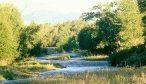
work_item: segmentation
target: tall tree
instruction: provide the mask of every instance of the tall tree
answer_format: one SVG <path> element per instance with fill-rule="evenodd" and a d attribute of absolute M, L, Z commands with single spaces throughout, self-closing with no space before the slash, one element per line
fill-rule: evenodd
<path fill-rule="evenodd" d="M 88 50 L 92 52 L 93 54 L 96 48 L 96 44 L 95 39 L 97 35 L 95 34 L 97 34 L 96 29 L 89 26 L 90 27 L 86 27 L 81 30 L 78 37 L 79 45 L 82 50 Z"/>
<path fill-rule="evenodd" d="M 141 15 L 139 11 L 137 1 L 135 0 L 121 0 L 119 6 L 117 15 L 120 19 L 122 23 L 122 30 L 119 34 L 120 38 L 121 45 L 120 43 L 121 48 L 130 48 L 132 46 L 136 46 L 140 44 L 143 44 L 144 41 L 143 36 L 143 27 L 141 25 L 142 21 L 141 23 Z"/>
<path fill-rule="evenodd" d="M 15 58 L 19 56 L 18 50 L 19 42 L 18 43 L 19 39 L 19 33 L 21 29 L 22 25 L 23 27 L 23 22 L 21 16 L 21 15 L 17 9 L 13 6 L 9 4 L 0 4 L 0 62 L 4 62 L 2 63 L 0 63 L 1 64 L 5 63 L 8 64 L 12 62 Z"/>
<path fill-rule="evenodd" d="M 145 11 L 146 13 L 146 0 L 137 0 L 138 2 L 140 12 L 144 13 Z"/>
<path fill-rule="evenodd" d="M 100 27 L 98 27 L 99 29 L 99 33 L 97 37 L 98 41 L 99 41 L 97 46 L 98 48 L 102 48 L 106 50 L 106 53 L 110 53 L 115 50 L 119 48 L 120 42 L 119 44 L 120 40 L 119 33 L 121 30 L 121 28 L 122 24 L 120 20 L 114 13 L 108 12 L 107 12 L 105 17 L 102 17 L 98 23 L 97 21 L 96 25 Z"/>
<path fill-rule="evenodd" d="M 20 36 L 20 44 L 19 49 L 21 52 L 21 56 L 24 57 L 29 56 L 36 55 L 40 53 L 40 51 L 39 51 L 41 46 L 40 42 L 39 31 L 40 30 L 38 25 L 33 22 L 31 22 L 31 24 L 23 29 Z"/>
<path fill-rule="evenodd" d="M 144 28 L 144 32 L 145 40 L 145 45 L 146 43 L 146 0 L 137 0 L 138 2 L 139 9 L 142 15 L 142 20 Z"/>

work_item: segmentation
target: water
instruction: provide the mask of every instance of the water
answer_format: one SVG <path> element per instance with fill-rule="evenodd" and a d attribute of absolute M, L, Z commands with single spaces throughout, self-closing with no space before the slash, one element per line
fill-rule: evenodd
<path fill-rule="evenodd" d="M 54 63 L 61 64 L 59 65 L 66 67 L 64 68 L 53 70 L 42 72 L 39 73 L 40 77 L 51 76 L 57 75 L 60 74 L 74 74 L 79 73 L 90 72 L 104 70 L 109 70 L 113 69 L 110 65 L 108 61 L 95 61 L 79 60 L 85 57 L 80 57 L 76 55 L 78 54 L 72 53 L 66 53 L 64 54 L 69 54 L 72 58 L 68 60 L 47 60 L 48 57 L 53 57 L 62 55 L 65 53 L 59 53 L 61 54 L 56 54 L 46 55 L 43 57 L 39 57 L 36 59 L 40 62 L 45 63 Z M 27 79 L 11 80 L 3 82 L 0 83 L 1 84 L 10 84 L 14 82 L 24 81 L 27 80 L 31 80 L 35 78 L 27 78 Z"/>
<path fill-rule="evenodd" d="M 90 72 L 97 71 L 101 70 L 110 69 L 111 67 L 108 61 L 94 61 L 80 60 L 81 59 L 85 57 L 80 57 L 76 55 L 78 54 L 72 53 L 67 53 L 65 54 L 69 54 L 72 58 L 68 60 L 47 60 L 48 57 L 52 57 L 55 56 L 53 57 L 58 56 L 63 54 L 59 54 L 47 55 L 45 57 L 41 57 L 37 59 L 39 61 L 43 63 L 56 63 L 61 65 L 62 66 L 67 67 L 65 68 L 54 70 L 43 72 L 40 73 L 40 76 L 47 76 L 61 74 L 73 74 L 85 72 Z"/>

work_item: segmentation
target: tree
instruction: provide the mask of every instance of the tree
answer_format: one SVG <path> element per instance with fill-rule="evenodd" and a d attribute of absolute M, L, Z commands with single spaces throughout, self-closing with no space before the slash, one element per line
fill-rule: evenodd
<path fill-rule="evenodd" d="M 108 12 L 107 14 L 106 12 L 106 16 L 100 19 L 100 21 L 95 24 L 100 27 L 98 27 L 99 29 L 99 33 L 97 37 L 98 41 L 99 41 L 97 47 L 97 48 L 101 48 L 105 49 L 107 53 L 110 53 L 115 50 L 119 48 L 120 43 L 118 42 L 120 41 L 119 37 L 120 39 L 119 35 L 118 35 L 121 30 L 121 27 L 122 25 L 119 18 L 117 18 L 117 16 L 113 13 Z"/>
<path fill-rule="evenodd" d="M 33 22 L 31 22 L 31 24 L 22 30 L 20 37 L 20 44 L 19 49 L 21 52 L 21 56 L 23 57 L 35 55 L 35 56 L 41 53 L 40 49 L 41 51 L 41 47 L 40 38 L 38 35 L 39 31 L 39 26 Z"/>
<path fill-rule="evenodd" d="M 51 26 L 51 24 L 47 23 L 44 24 L 42 24 L 38 25 L 39 29 L 38 33 L 38 37 L 40 40 L 41 46 L 44 47 L 53 46 L 53 44 L 52 40 L 54 40 L 56 39 L 53 39 L 54 37 L 55 32 L 52 32 L 56 29 L 52 27 L 54 26 Z"/>
<path fill-rule="evenodd" d="M 93 46 L 96 46 L 96 49 L 101 49 L 106 51 L 106 53 L 110 53 L 115 50 L 119 48 L 119 44 L 120 40 L 119 37 L 119 33 L 121 30 L 121 26 L 122 24 L 120 20 L 117 16 L 116 14 L 117 12 L 117 7 L 116 9 L 112 9 L 117 6 L 118 6 L 117 3 L 118 2 L 113 2 L 109 4 L 100 4 L 96 6 L 93 7 L 93 11 L 95 12 L 91 12 L 85 13 L 83 15 L 83 19 L 87 20 L 91 20 L 92 19 L 96 20 L 96 30 L 98 30 L 93 32 L 97 32 L 99 33 L 95 35 L 97 35 L 96 38 L 96 44 L 98 44 Z"/>
<path fill-rule="evenodd" d="M 74 37 L 70 37 L 67 42 L 63 45 L 59 46 L 62 48 L 67 51 L 69 51 L 74 50 L 79 48 L 79 43 L 78 45 L 77 37 L 73 36 Z"/>
<path fill-rule="evenodd" d="M 122 0 L 119 5 L 117 16 L 121 20 L 122 24 L 122 32 L 121 30 L 119 34 L 120 38 L 120 42 L 121 42 L 120 44 L 121 48 L 126 49 L 124 48 L 129 48 L 133 46 L 137 46 L 138 45 L 143 44 L 144 41 L 143 36 L 143 27 L 141 25 L 142 21 L 141 23 L 141 17 L 138 7 L 136 0 Z"/>
<path fill-rule="evenodd" d="M 146 43 L 146 0 L 137 0 L 138 2 L 139 9 L 142 15 L 142 20 L 144 28 L 144 32 L 145 40 L 145 45 Z"/>
<path fill-rule="evenodd" d="M 145 11 L 146 13 L 146 0 L 137 0 L 138 2 L 138 4 L 140 12 L 144 13 Z"/>
<path fill-rule="evenodd" d="M 95 33 L 96 35 L 96 30 L 95 29 L 90 27 L 85 27 L 87 28 L 83 28 L 80 32 L 78 38 L 80 49 L 84 50 L 88 50 L 92 52 L 93 54 L 96 48 L 96 44 L 95 41 L 96 36 Z"/>
<path fill-rule="evenodd" d="M 134 0 L 122 0 L 118 2 L 113 2 L 109 4 L 104 5 L 106 4 L 95 6 L 94 5 L 94 9 L 93 7 L 94 12 L 85 13 L 85 18 L 82 19 L 89 19 L 96 18 L 96 25 L 97 29 L 99 28 L 98 32 L 99 32 L 98 36 L 97 37 L 97 48 L 108 48 L 109 52 L 110 51 L 117 49 L 119 50 L 122 49 L 131 48 L 129 47 L 140 45 L 138 44 L 143 44 L 144 40 L 142 34 L 143 36 L 143 29 L 141 26 L 141 16 L 139 11 L 138 8 L 137 2 Z"/>
<path fill-rule="evenodd" d="M 18 48 L 19 44 L 19 33 L 23 25 L 23 21 L 22 20 L 21 15 L 17 9 L 13 6 L 9 4 L 0 4 L 0 62 L 1 62 L 0 64 L 4 65 L 3 64 L 3 63 L 7 64 L 12 63 L 12 60 L 13 62 L 15 58 L 19 56 Z"/>
<path fill-rule="evenodd" d="M 77 39 L 78 39 L 78 35 L 81 29 L 82 29 L 86 26 L 90 24 L 82 20 L 76 20 L 74 21 L 68 21 L 61 24 L 57 24 L 55 27 L 56 31 L 57 29 L 57 35 L 56 33 L 57 37 L 56 36 L 57 40 L 56 46 L 59 48 L 66 50 L 72 50 L 80 48 L 79 47 L 79 43 Z"/>
<path fill-rule="evenodd" d="M 145 65 L 145 58 L 146 54 L 145 49 L 145 45 L 143 45 L 144 41 L 143 34 L 143 28 L 141 24 L 142 24 L 141 15 L 138 6 L 137 0 L 123 0 L 119 2 L 118 12 L 117 13 L 117 17 L 121 20 L 122 24 L 121 30 L 119 34 L 120 40 L 120 49 L 119 51 L 114 53 L 110 56 L 111 62 L 112 65 L 125 66 L 125 65 L 140 66 Z"/>

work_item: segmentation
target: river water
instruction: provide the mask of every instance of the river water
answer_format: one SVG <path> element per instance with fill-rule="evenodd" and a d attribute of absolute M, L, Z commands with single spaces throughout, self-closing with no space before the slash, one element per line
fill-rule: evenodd
<path fill-rule="evenodd" d="M 73 53 L 59 53 L 61 54 L 57 54 L 45 55 L 46 56 L 36 58 L 36 60 L 37 60 L 42 63 L 55 63 L 60 64 L 60 65 L 65 67 L 66 68 L 62 68 L 54 70 L 53 70 L 42 72 L 39 73 L 40 77 L 52 76 L 60 74 L 72 74 L 81 73 L 90 72 L 104 70 L 112 70 L 113 68 L 111 67 L 109 62 L 107 61 L 94 61 L 80 60 L 85 57 L 79 57 L 77 54 Z M 71 57 L 71 59 L 67 60 L 47 60 L 48 57 L 59 56 L 63 54 L 69 54 Z M 12 80 L 1 82 L 0 84 L 10 84 L 14 82 L 17 82 L 27 80 L 31 80 L 35 78 L 25 78 L 27 79 Z"/>

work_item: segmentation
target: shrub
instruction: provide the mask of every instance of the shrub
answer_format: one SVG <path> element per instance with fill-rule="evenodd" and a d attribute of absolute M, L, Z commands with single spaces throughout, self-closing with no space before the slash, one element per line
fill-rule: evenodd
<path fill-rule="evenodd" d="M 146 49 L 144 45 L 140 45 L 138 46 L 132 47 L 132 48 L 119 51 L 115 53 L 110 56 L 110 61 L 113 66 L 128 66 L 126 65 L 135 66 L 141 66 L 146 65 Z"/>

